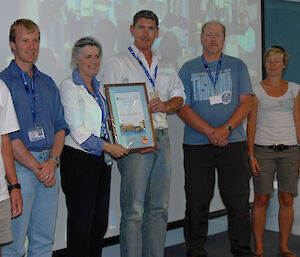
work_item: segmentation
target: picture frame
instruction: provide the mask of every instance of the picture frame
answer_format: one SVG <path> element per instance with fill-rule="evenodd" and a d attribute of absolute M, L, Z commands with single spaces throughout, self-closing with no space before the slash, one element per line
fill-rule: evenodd
<path fill-rule="evenodd" d="M 108 84 L 104 85 L 106 93 L 110 115 L 112 131 L 112 135 L 114 143 L 120 144 L 128 149 L 129 152 L 136 152 L 151 147 L 157 150 L 157 142 L 151 114 L 148 108 L 149 101 L 145 83 L 123 83 L 121 84 Z"/>

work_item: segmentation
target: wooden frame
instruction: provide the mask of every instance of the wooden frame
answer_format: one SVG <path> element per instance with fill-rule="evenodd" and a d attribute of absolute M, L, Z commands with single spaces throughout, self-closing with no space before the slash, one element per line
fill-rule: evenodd
<path fill-rule="evenodd" d="M 114 143 L 120 144 L 127 148 L 131 152 L 136 152 L 150 147 L 157 148 L 157 143 L 151 114 L 148 108 L 148 104 L 149 102 L 145 83 L 125 83 L 123 84 L 110 84 L 104 85 L 107 98 L 112 126 L 112 130 Z"/>

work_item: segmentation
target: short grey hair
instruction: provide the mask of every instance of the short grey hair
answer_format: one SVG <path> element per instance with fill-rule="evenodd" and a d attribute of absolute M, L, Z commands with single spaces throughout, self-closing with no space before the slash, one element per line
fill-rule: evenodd
<path fill-rule="evenodd" d="M 206 26 L 210 24 L 217 24 L 221 26 L 223 33 L 225 39 L 226 33 L 226 29 L 225 25 L 218 21 L 214 20 L 212 21 L 210 21 L 206 23 L 202 26 L 201 32 L 201 36 L 203 34 Z"/>
<path fill-rule="evenodd" d="M 100 56 L 102 56 L 102 47 L 99 41 L 94 38 L 90 36 L 88 36 L 86 37 L 80 38 L 80 39 L 76 41 L 72 49 L 71 64 L 72 71 L 73 70 L 77 69 L 77 61 L 79 60 L 82 50 L 85 46 L 96 46 L 96 47 L 99 51 Z"/>

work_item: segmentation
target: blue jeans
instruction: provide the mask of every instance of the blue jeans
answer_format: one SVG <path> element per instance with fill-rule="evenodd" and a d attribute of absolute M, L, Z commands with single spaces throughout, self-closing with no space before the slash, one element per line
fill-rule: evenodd
<path fill-rule="evenodd" d="M 168 129 L 156 131 L 158 149 L 154 152 L 145 154 L 135 153 L 130 153 L 129 155 L 118 160 L 118 165 L 121 175 L 121 188 L 120 197 L 122 214 L 120 228 L 120 244 L 122 257 L 164 257 L 165 238 L 168 219 L 168 209 L 170 182 L 171 167 L 170 156 L 170 147 L 168 133 Z"/>
<path fill-rule="evenodd" d="M 29 245 L 28 243 L 27 257 L 52 257 L 52 246 L 54 239 L 55 223 L 56 219 L 59 184 L 59 179 L 58 172 L 55 173 L 56 181 L 55 186 L 49 187 L 45 187 L 43 183 L 38 181 L 33 172 L 16 161 L 15 163 L 18 179 L 21 186 L 21 192 L 23 199 L 23 211 L 21 215 L 14 219 L 12 219 L 12 226 L 13 242 L 10 244 L 2 248 L 2 257 L 22 257 L 25 253 L 25 249 L 24 244 L 26 235 L 28 234 Z M 50 150 L 40 152 L 31 152 L 32 155 L 40 162 L 47 160 L 50 152 Z"/>

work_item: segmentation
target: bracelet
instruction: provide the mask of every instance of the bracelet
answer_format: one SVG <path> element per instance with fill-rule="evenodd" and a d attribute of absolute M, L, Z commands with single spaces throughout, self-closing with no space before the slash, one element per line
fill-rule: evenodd
<path fill-rule="evenodd" d="M 255 156 L 249 156 L 249 158 L 248 156 L 250 162 L 252 160 L 255 159 Z"/>
<path fill-rule="evenodd" d="M 8 191 L 10 192 L 14 189 L 21 189 L 21 186 L 18 182 L 17 184 L 11 185 L 8 186 Z"/>

